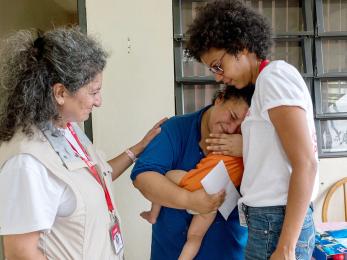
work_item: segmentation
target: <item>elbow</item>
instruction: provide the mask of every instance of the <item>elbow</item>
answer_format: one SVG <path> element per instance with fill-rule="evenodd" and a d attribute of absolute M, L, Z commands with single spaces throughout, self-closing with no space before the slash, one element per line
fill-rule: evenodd
<path fill-rule="evenodd" d="M 133 179 L 133 186 L 137 189 L 141 191 L 141 182 L 140 182 L 138 177 L 136 177 L 134 181 Z"/>
<path fill-rule="evenodd" d="M 135 180 L 133 180 L 133 184 L 135 188 L 139 190 L 146 199 L 148 196 L 146 186 L 147 186 L 146 183 L 146 178 L 144 178 L 144 174 L 140 174 L 136 176 Z"/>
<path fill-rule="evenodd" d="M 295 166 L 293 168 L 293 173 L 296 172 L 306 173 L 303 175 L 306 176 L 307 179 L 314 180 L 316 176 L 318 168 L 318 163 L 315 157 L 313 155 L 312 157 L 306 158 L 299 163 Z"/>
<path fill-rule="evenodd" d="M 316 159 L 316 157 L 315 159 L 314 157 L 307 161 L 308 166 L 307 164 L 308 171 L 313 178 L 315 178 L 317 173 L 318 167 L 318 163 Z"/>

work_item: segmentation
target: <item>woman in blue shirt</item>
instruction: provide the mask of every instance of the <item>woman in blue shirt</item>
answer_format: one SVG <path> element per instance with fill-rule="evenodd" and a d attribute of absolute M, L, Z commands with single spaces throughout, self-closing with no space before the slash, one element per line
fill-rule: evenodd
<path fill-rule="evenodd" d="M 224 192 L 212 195 L 208 195 L 203 189 L 191 192 L 179 187 L 164 176 L 166 172 L 175 169 L 188 171 L 194 168 L 199 161 L 208 153 L 206 140 L 210 133 L 233 133 L 239 128 L 245 112 L 248 108 L 254 88 L 250 86 L 241 90 L 229 86 L 219 93 L 218 97 L 223 101 L 204 108 L 194 113 L 173 117 L 163 124 L 161 132 L 147 147 L 135 164 L 131 176 L 135 186 L 141 191 L 146 198 L 155 203 L 163 205 L 159 216 L 152 228 L 151 260 L 168 259 L 178 259 L 186 240 L 188 228 L 193 215 L 188 214 L 185 209 L 196 211 L 200 213 L 206 213 L 216 210 L 224 199 Z M 226 222 L 218 212 L 215 220 L 209 229 L 205 236 L 199 252 L 195 259 L 201 260 L 216 259 L 243 259 L 243 251 L 247 238 L 247 230 L 240 226 L 236 208 L 231 214 Z"/>

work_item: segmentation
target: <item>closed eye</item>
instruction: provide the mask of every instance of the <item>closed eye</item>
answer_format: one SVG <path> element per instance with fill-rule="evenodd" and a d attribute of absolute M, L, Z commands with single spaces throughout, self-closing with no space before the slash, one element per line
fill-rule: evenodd
<path fill-rule="evenodd" d="M 232 111 L 230 111 L 230 115 L 232 120 L 237 120 L 238 118 L 237 114 Z"/>

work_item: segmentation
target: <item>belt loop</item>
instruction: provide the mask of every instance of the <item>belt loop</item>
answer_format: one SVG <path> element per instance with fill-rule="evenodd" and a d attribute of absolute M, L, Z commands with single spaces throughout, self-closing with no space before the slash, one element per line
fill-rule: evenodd
<path fill-rule="evenodd" d="M 242 211 L 244 212 L 245 216 L 248 216 L 248 209 L 247 204 L 246 206 L 243 202 L 242 205 Z"/>
<path fill-rule="evenodd" d="M 310 209 L 311 207 L 312 213 L 314 211 L 314 207 L 312 202 L 310 202 L 309 207 Z"/>

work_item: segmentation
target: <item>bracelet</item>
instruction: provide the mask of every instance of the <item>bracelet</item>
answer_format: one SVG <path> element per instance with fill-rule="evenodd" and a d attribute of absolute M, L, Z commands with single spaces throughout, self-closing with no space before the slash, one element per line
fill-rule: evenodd
<path fill-rule="evenodd" d="M 133 152 L 129 149 L 125 150 L 125 152 L 132 161 L 134 162 L 138 159 Z"/>

